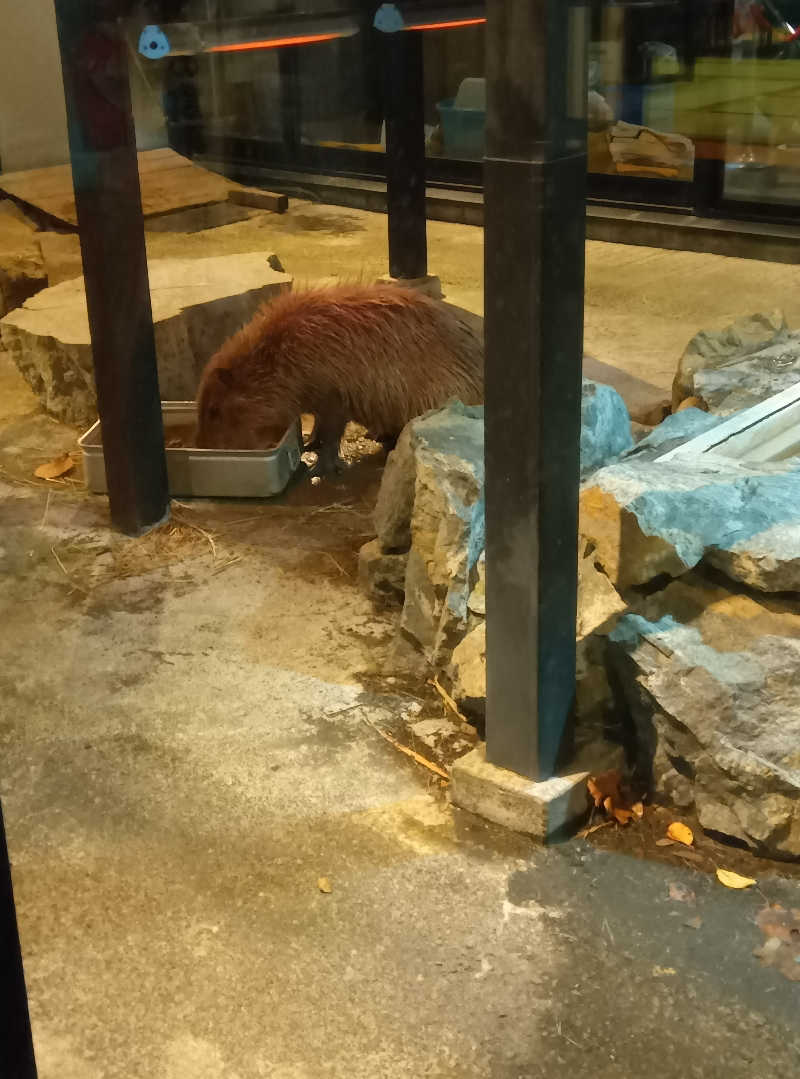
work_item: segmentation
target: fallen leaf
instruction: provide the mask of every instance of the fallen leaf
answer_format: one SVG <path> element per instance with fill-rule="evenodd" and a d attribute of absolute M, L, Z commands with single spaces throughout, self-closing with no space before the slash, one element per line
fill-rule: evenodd
<path fill-rule="evenodd" d="M 732 889 L 745 889 L 754 885 L 758 882 L 755 879 L 742 876 L 734 872 L 718 868 L 716 872 L 717 879 L 726 887 Z"/>
<path fill-rule="evenodd" d="M 676 969 L 671 967 L 667 967 L 655 966 L 653 969 L 653 976 L 657 977 L 660 976 L 669 976 L 676 975 L 677 973 Z"/>
<path fill-rule="evenodd" d="M 325 894 L 329 894 L 332 893 L 332 885 L 328 877 L 320 877 L 317 882 L 319 891 Z"/>
<path fill-rule="evenodd" d="M 644 803 L 640 801 L 636 803 L 631 807 L 634 816 L 640 819 L 644 816 Z"/>
<path fill-rule="evenodd" d="M 74 467 L 75 463 L 70 453 L 66 453 L 60 457 L 54 459 L 37 467 L 34 473 L 36 477 L 49 480 L 57 479 L 71 471 Z"/>
<path fill-rule="evenodd" d="M 656 846 L 662 847 L 671 846 L 675 843 L 671 838 L 664 837 L 656 840 Z"/>
<path fill-rule="evenodd" d="M 686 846 L 692 846 L 694 842 L 694 838 L 692 830 L 687 826 L 680 822 L 672 822 L 667 829 L 667 837 Z"/>
<path fill-rule="evenodd" d="M 694 903 L 696 899 L 696 895 L 692 890 L 681 884 L 673 883 L 669 884 L 669 898 L 672 900 L 690 903 Z"/>
<path fill-rule="evenodd" d="M 698 915 L 684 921 L 683 925 L 688 928 L 699 930 L 702 926 L 702 918 Z"/>
<path fill-rule="evenodd" d="M 620 807 L 615 806 L 610 811 L 619 824 L 627 824 L 632 819 L 634 815 L 633 811 Z"/>

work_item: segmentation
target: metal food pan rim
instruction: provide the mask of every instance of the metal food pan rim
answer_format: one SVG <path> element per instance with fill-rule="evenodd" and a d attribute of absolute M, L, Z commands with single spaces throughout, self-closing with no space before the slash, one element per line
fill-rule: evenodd
<path fill-rule="evenodd" d="M 267 450 L 225 449 L 207 449 L 196 447 L 165 447 L 166 456 L 190 456 L 208 459 L 222 457 L 228 460 L 242 459 L 266 461 L 284 451 L 289 443 L 298 439 L 298 426 L 300 422 L 299 416 L 289 426 L 278 444 Z M 100 423 L 99 418 L 78 440 L 78 445 L 85 455 L 95 457 L 104 455 L 102 442 L 89 443 L 90 437 L 99 433 Z M 162 401 L 162 415 L 172 412 L 185 411 L 196 412 L 196 404 L 192 401 Z M 302 447 L 301 435 L 299 440 Z"/>

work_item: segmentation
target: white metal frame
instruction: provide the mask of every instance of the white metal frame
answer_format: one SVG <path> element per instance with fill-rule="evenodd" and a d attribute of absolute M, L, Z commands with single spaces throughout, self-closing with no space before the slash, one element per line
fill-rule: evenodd
<path fill-rule="evenodd" d="M 750 463 L 761 464 L 800 456 L 800 382 L 759 403 L 732 416 L 720 424 L 659 457 L 660 462 L 702 457 L 732 459 Z"/>

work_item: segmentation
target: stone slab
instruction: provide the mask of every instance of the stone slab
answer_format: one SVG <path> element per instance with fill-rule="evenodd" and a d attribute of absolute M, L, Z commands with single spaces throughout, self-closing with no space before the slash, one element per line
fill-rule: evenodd
<path fill-rule="evenodd" d="M 141 151 L 138 155 L 143 214 L 145 218 L 173 211 L 227 202 L 230 192 L 243 187 L 219 174 L 203 168 L 169 148 Z M 66 165 L 0 174 L 0 190 L 33 207 L 48 217 L 70 225 L 77 225 L 71 167 Z"/>
<path fill-rule="evenodd" d="M 537 782 L 487 762 L 485 744 L 482 743 L 452 765 L 450 794 L 454 804 L 506 828 L 529 835 L 543 843 L 558 838 L 580 825 L 588 815 L 589 807 L 586 783 L 589 773 L 581 772 Z"/>
<path fill-rule="evenodd" d="M 29 298 L 46 286 L 47 280 L 40 250 L 37 242 L 35 228 L 10 200 L 0 200 L 0 317 L 20 306 Z"/>
<path fill-rule="evenodd" d="M 83 268 L 79 235 L 75 233 L 44 231 L 38 234 L 37 239 L 43 258 L 48 288 L 83 275 Z"/>
<path fill-rule="evenodd" d="M 262 303 L 291 287 L 292 277 L 272 269 L 268 251 L 200 259 L 155 259 L 148 263 L 160 387 L 162 399 L 193 400 L 203 367 L 223 342 L 247 322 Z M 82 276 L 41 291 L 0 321 L 0 339 L 50 415 L 67 423 L 88 425 L 97 416 L 88 317 Z"/>

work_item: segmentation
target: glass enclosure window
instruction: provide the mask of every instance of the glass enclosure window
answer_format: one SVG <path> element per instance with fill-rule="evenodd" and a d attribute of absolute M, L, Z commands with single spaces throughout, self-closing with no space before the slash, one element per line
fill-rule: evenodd
<path fill-rule="evenodd" d="M 694 173 L 695 145 L 680 116 L 679 96 L 681 88 L 692 81 L 693 68 L 692 25 L 687 0 L 667 0 L 643 3 L 633 2 L 593 6 L 593 37 L 590 47 L 589 172 L 612 175 L 690 181 Z"/>
<path fill-rule="evenodd" d="M 725 119 L 726 143 L 724 193 L 727 199 L 748 202 L 772 202 L 800 204 L 800 2 L 794 0 L 769 0 L 759 3 L 736 0 L 731 61 L 726 69 L 717 68 L 710 73 L 715 91 L 713 105 L 716 115 Z"/>
<path fill-rule="evenodd" d="M 800 198 L 800 0 L 590 0 L 592 24 L 588 79 L 590 197 L 624 203 L 731 208 L 738 204 L 745 213 L 792 217 Z M 234 168 L 252 164 L 279 170 L 382 178 L 384 144 L 382 55 L 372 23 L 377 4 L 367 1 L 336 4 L 336 0 L 162 0 L 146 17 L 160 19 L 177 44 L 168 55 L 153 58 L 136 46 L 144 18 L 131 19 L 132 83 L 140 148 L 170 145 L 178 152 Z M 427 29 L 423 34 L 425 130 L 430 182 L 481 185 L 485 138 L 484 25 Z M 235 22 L 256 18 L 263 40 L 235 44 Z M 192 47 L 192 25 L 203 27 L 207 40 L 202 48 Z"/>

